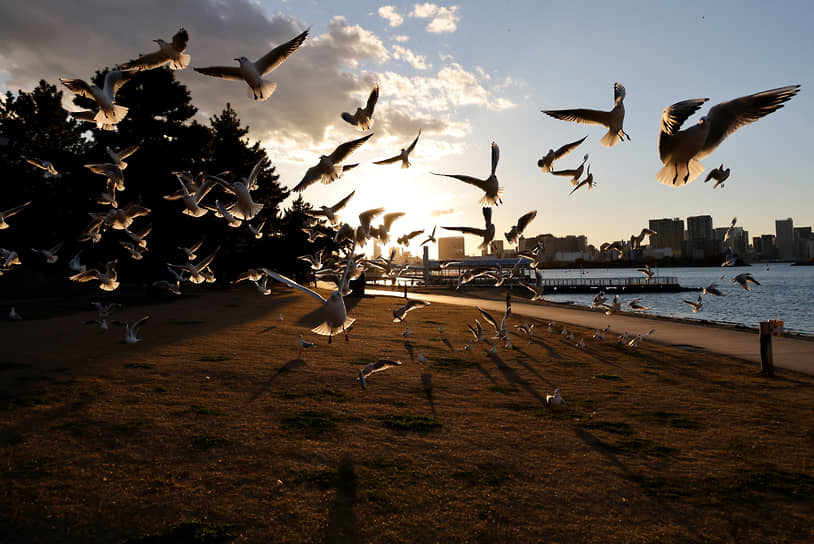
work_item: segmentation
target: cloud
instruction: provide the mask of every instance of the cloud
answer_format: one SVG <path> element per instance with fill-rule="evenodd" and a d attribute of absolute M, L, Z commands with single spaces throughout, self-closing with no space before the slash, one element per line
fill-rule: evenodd
<path fill-rule="evenodd" d="M 413 9 L 409 14 L 410 17 L 419 18 L 433 18 L 425 29 L 429 32 L 436 33 L 449 33 L 457 31 L 457 23 L 461 17 L 455 13 L 459 10 L 459 6 L 444 7 L 428 2 L 423 4 L 415 4 Z"/>
<path fill-rule="evenodd" d="M 407 42 L 410 38 L 409 36 L 405 35 L 396 35 L 391 38 L 395 41 L 401 43 Z"/>
<path fill-rule="evenodd" d="M 385 19 L 389 22 L 390 27 L 395 27 L 400 26 L 404 22 L 404 18 L 399 14 L 396 11 L 395 7 L 390 5 L 378 7 L 378 15 Z"/>
<path fill-rule="evenodd" d="M 443 215 L 447 215 L 452 214 L 455 212 L 455 208 L 448 208 L 450 209 L 440 210 L 434 210 L 430 212 L 431 217 L 439 217 Z"/>
<path fill-rule="evenodd" d="M 422 55 L 417 55 L 410 50 L 400 45 L 395 45 L 393 48 L 393 57 L 396 59 L 405 61 L 415 69 L 424 70 L 431 68 L 431 66 L 426 63 L 426 57 Z"/>

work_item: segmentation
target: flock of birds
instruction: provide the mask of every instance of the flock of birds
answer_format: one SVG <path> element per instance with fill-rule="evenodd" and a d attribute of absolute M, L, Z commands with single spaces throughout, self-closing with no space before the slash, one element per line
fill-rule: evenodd
<path fill-rule="evenodd" d="M 252 281 L 260 293 L 269 295 L 269 278 L 309 294 L 321 305 L 324 321 L 311 331 L 328 337 L 329 344 L 334 335 L 347 333 L 356 320 L 348 315 L 344 298 L 350 292 L 349 283 L 371 267 L 394 279 L 405 269 L 394 262 L 395 248 L 388 258 L 367 259 L 356 251 L 373 238 L 388 244 L 392 224 L 405 213 L 386 213 L 383 207 L 361 212 L 358 227 L 340 221 L 338 214 L 355 194 L 355 190 L 332 206 L 323 205 L 308 212 L 311 222 L 303 228 L 313 243 L 327 226 L 333 230 L 336 250 L 299 257 L 309 263 L 315 279 L 335 282 L 336 288 L 327 298 L 292 279 L 265 268 L 248 270 L 235 281 Z M 799 91 L 799 84 L 744 96 L 716 105 L 692 127 L 680 128 L 708 99 L 681 100 L 663 111 L 658 151 L 664 167 L 656 176 L 659 182 L 677 187 L 695 180 L 704 170 L 699 161 L 713 152 L 728 135 L 780 108 Z M 182 201 L 181 213 L 197 219 L 212 211 L 231 229 L 246 225 L 257 238 L 263 237 L 263 223 L 251 224 L 264 204 L 253 201 L 251 193 L 257 188 L 257 176 L 266 163 L 264 158 L 244 177 L 229 182 L 224 174 L 175 172 L 180 189 L 164 198 Z M 121 64 L 106 74 L 101 88 L 80 79 L 59 79 L 71 92 L 95 101 L 92 109 L 70 112 L 74 118 L 95 124 L 98 129 L 111 130 L 128 115 L 128 108 L 115 103 L 117 91 L 139 71 L 167 66 L 174 71 L 188 67 L 191 60 L 186 51 L 190 35 L 182 27 L 169 42 L 156 38 L 158 50 Z M 128 237 L 119 243 L 132 259 L 141 259 L 146 251 L 150 227 L 134 228 L 133 221 L 152 212 L 135 202 L 120 207 L 116 195 L 125 190 L 124 175 L 128 158 L 138 151 L 140 143 L 120 150 L 106 149 L 111 162 L 85 165 L 90 171 L 105 178 L 105 188 L 96 201 L 106 209 L 90 213 L 92 220 L 78 240 L 97 243 L 108 230 L 120 230 Z M 371 138 L 377 102 L 381 91 L 377 83 L 363 106 L 339 115 L 350 127 L 368 134 L 341 143 L 308 169 L 292 190 L 302 192 L 315 183 L 333 183 L 358 165 L 346 161 Z M 307 29 L 254 61 L 243 55 L 234 58 L 238 65 L 192 68 L 205 76 L 245 82 L 250 98 L 261 101 L 271 98 L 278 83 L 264 78 L 295 53 L 309 35 Z M 453 226 L 441 228 L 479 237 L 481 249 L 490 246 L 497 234 L 491 211 L 503 202 L 504 190 L 496 176 L 501 152 L 497 143 L 490 143 L 490 171 L 486 178 L 454 173 L 429 173 L 467 183 L 480 191 L 484 226 Z M 556 119 L 608 128 L 600 143 L 609 148 L 631 137 L 623 129 L 625 86 L 614 83 L 614 105 L 610 111 L 579 108 L 541 111 Z M 199 260 L 200 242 L 188 247 L 179 246 L 186 259 L 180 264 L 166 263 L 170 278 L 154 284 L 178 295 L 184 282 L 198 284 L 217 280 L 211 266 L 220 248 L 214 248 Z M 554 165 L 585 142 L 587 136 L 549 151 L 537 162 L 542 172 L 569 179 L 573 193 L 583 187 L 591 189 L 596 185 L 586 153 L 577 167 L 557 170 Z M 114 291 L 119 285 L 114 257 L 98 268 L 89 268 L 80 262 L 81 251 L 69 262 L 71 280 L 79 282 L 98 281 L 101 290 Z M 535 270 L 535 283 L 520 283 L 532 293 L 531 301 L 543 301 L 542 261 L 544 248 L 540 245 L 522 253 L 508 277 L 520 277 L 523 266 Z M 150 316 L 131 323 L 109 320 L 111 313 L 121 308 L 98 305 L 99 318 L 92 322 L 106 331 L 110 323 L 125 326 L 126 342 L 138 342 L 138 332 Z M 510 349 L 511 337 L 507 323 L 512 307 L 507 296 L 507 309 L 500 323 L 480 308 L 480 316 L 496 330 L 492 340 L 502 340 Z M 410 168 L 409 158 L 421 137 L 420 131 L 413 141 L 392 156 L 372 163 Z M 515 243 L 538 213 L 534 209 L 520 217 L 504 236 L 511 245 Z M 361 369 L 358 378 L 364 388 L 370 374 L 401 365 L 398 361 L 382 360 Z M 507 277 L 498 271 L 467 269 L 460 274 L 459 286 L 479 276 L 492 274 L 499 286 Z M 465 349 L 486 342 L 494 353 L 498 343 L 488 340 L 479 321 L 469 327 L 474 339 Z M 21 263 L 18 253 L 0 247 L 0 274 Z M 429 303 L 411 300 L 393 311 L 394 321 L 403 321 L 408 313 Z M 58 175 L 55 166 L 44 159 L 24 157 L 27 162 L 51 175 Z M 32 249 L 50 263 L 57 263 L 61 243 L 50 248 Z M 8 228 L 7 220 L 25 209 L 30 201 L 0 213 L 0 229 Z M 722 164 L 706 176 L 722 186 L 730 172 Z M 217 187 L 231 202 L 204 203 L 204 199 Z M 405 246 L 426 231 L 418 230 L 399 235 L 397 243 Z M 646 229 L 630 238 L 633 249 L 655 232 Z M 620 311 L 618 295 L 614 302 L 594 301 L 609 313 Z M 692 304 L 698 312 L 705 294 L 717 294 L 714 282 Z M 524 324 L 515 328 L 531 341 L 534 325 Z M 732 279 L 748 290 L 751 276 L 743 273 Z M 628 302 L 627 307 L 638 312 L 647 309 L 639 299 Z M 550 398 L 551 405 L 564 403 L 558 389 Z M 436 242 L 436 225 L 421 245 Z M 602 250 L 623 251 L 621 244 L 604 244 Z M 300 351 L 315 346 L 299 335 Z M 633 348 L 643 335 L 624 340 Z M 371 222 L 382 214 L 382 223 L 375 227 Z M 20 317 L 13 307 L 10 318 Z M 593 338 L 605 336 L 601 330 Z M 584 338 L 576 345 L 585 347 Z"/>

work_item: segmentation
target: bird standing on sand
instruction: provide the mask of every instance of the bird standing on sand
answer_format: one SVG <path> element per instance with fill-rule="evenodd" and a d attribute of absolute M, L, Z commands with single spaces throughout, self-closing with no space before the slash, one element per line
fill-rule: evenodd
<path fill-rule="evenodd" d="M 248 96 L 253 99 L 263 101 L 269 98 L 274 92 L 277 86 L 275 82 L 263 79 L 262 77 L 277 68 L 293 53 L 297 50 L 307 37 L 309 30 L 305 31 L 287 42 L 275 48 L 254 62 L 250 61 L 247 57 L 241 56 L 234 59 L 239 63 L 239 67 L 232 67 L 218 66 L 198 68 L 192 68 L 197 72 L 210 76 L 228 80 L 244 81 L 249 85 Z"/>
<path fill-rule="evenodd" d="M 555 395 L 547 395 L 545 401 L 547 406 L 552 407 L 559 406 L 566 402 L 562 397 L 561 393 L 559 388 L 556 388 L 554 394 Z"/>
<path fill-rule="evenodd" d="M 585 124 L 606 126 L 610 131 L 601 139 L 602 146 L 611 147 L 625 138 L 630 139 L 623 129 L 625 111 L 623 102 L 626 94 L 624 86 L 618 83 L 614 83 L 614 107 L 609 111 L 586 109 L 542 110 L 546 114 L 557 119 Z"/>

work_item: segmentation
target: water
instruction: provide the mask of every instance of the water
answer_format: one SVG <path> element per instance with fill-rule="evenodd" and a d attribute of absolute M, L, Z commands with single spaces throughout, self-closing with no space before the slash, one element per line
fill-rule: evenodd
<path fill-rule="evenodd" d="M 759 322 L 774 319 L 782 320 L 787 331 L 814 335 L 814 266 L 794 266 L 784 263 L 771 263 L 768 271 L 765 264 L 756 264 L 750 267 L 653 268 L 658 276 L 675 276 L 682 287 L 705 287 L 726 273 L 727 278 L 718 282 L 718 288 L 727 295 L 719 298 L 708 294 L 703 299 L 703 308 L 696 315 L 683 300 L 697 300 L 698 292 L 622 294 L 623 310 L 626 302 L 640 296 L 644 305 L 649 307 L 647 314 L 702 320 L 757 327 Z M 593 269 L 543 270 L 543 277 L 547 279 L 560 278 L 599 277 L 607 278 L 642 276 L 634 269 Z M 568 301 L 581 305 L 590 305 L 593 298 L 592 294 L 547 294 L 545 299 L 561 302 Z M 739 284 L 729 281 L 730 277 L 747 271 L 760 282 L 759 286 L 751 284 L 752 292 L 746 292 Z"/>

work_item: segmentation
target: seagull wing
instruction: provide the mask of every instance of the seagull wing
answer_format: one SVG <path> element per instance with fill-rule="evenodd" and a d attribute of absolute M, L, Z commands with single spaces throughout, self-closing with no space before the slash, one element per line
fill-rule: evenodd
<path fill-rule="evenodd" d="M 298 192 L 302 192 L 303 190 L 317 181 L 323 176 L 320 170 L 318 165 L 312 167 L 308 169 L 302 179 L 292 190 Z"/>
<path fill-rule="evenodd" d="M 528 225 L 537 215 L 537 210 L 532 211 L 527 213 L 522 216 L 518 219 L 517 226 L 518 233 L 522 233 Z"/>
<path fill-rule="evenodd" d="M 322 303 L 326 303 L 326 299 L 316 292 L 306 287 L 299 284 L 293 280 L 281 275 L 274 272 L 269 271 L 268 275 L 272 278 L 291 287 L 298 289 L 312 296 L 318 300 Z"/>
<path fill-rule="evenodd" d="M 384 207 L 379 207 L 381 208 L 376 208 L 365 211 L 359 214 L 359 220 L 362 225 L 369 226 L 373 218 L 384 212 Z"/>
<path fill-rule="evenodd" d="M 211 67 L 193 68 L 194 71 L 210 76 L 228 80 L 234 80 L 241 81 L 244 79 L 238 67 L 213 66 Z"/>
<path fill-rule="evenodd" d="M 706 102 L 708 98 L 686 100 L 676 103 L 670 106 L 663 111 L 659 144 L 659 151 L 660 159 L 664 162 L 668 161 L 673 152 L 673 146 L 675 142 L 673 136 L 679 131 L 682 124 Z"/>
<path fill-rule="evenodd" d="M 124 149 L 119 152 L 120 159 L 124 159 L 128 157 L 137 151 L 145 140 L 141 140 L 139 143 Z"/>
<path fill-rule="evenodd" d="M 443 174 L 430 172 L 435 175 L 442 176 L 451 177 L 460 181 L 473 185 L 486 192 L 488 189 L 487 185 L 486 180 L 484 180 L 465 175 Z"/>
<path fill-rule="evenodd" d="M 486 229 L 482 229 L 471 227 L 464 227 L 466 226 L 458 227 L 442 227 L 443 229 L 458 231 L 463 233 L 476 235 L 478 236 L 485 237 L 487 233 Z"/>
<path fill-rule="evenodd" d="M 377 83 L 372 90 L 369 96 L 367 101 L 365 111 L 370 118 L 373 115 L 374 109 L 379 97 L 379 86 Z"/>
<path fill-rule="evenodd" d="M 104 92 L 115 98 L 116 95 L 119 89 L 135 75 L 138 71 L 132 71 L 112 70 L 106 74 L 104 82 Z"/>
<path fill-rule="evenodd" d="M 30 200 L 22 204 L 4 211 L 0 212 L 0 217 L 7 218 L 17 214 L 31 203 Z"/>
<path fill-rule="evenodd" d="M 141 318 L 131 325 L 130 330 L 135 334 L 137 334 L 139 328 L 143 326 L 150 318 L 150 316 L 148 315 Z"/>
<path fill-rule="evenodd" d="M 421 130 L 420 128 L 418 134 L 416 137 L 407 149 L 407 154 L 411 153 L 414 149 L 418 141 L 421 134 Z"/>
<path fill-rule="evenodd" d="M 351 192 L 351 193 L 341 200 L 338 203 L 331 207 L 331 209 L 334 213 L 344 208 L 352 197 L 354 196 L 355 192 L 355 190 Z"/>
<path fill-rule="evenodd" d="M 154 68 L 168 61 L 169 57 L 162 51 L 160 50 L 148 54 L 140 55 L 137 59 L 131 60 L 118 66 L 122 70 L 146 70 Z"/>
<path fill-rule="evenodd" d="M 590 109 L 578 108 L 580 109 L 548 110 L 541 111 L 554 118 L 565 121 L 577 122 L 583 124 L 609 126 L 609 112 Z"/>
<path fill-rule="evenodd" d="M 574 142 L 569 143 L 562 146 L 555 151 L 555 160 L 561 158 L 569 153 L 578 147 L 588 136 L 587 135 L 581 139 Z"/>
<path fill-rule="evenodd" d="M 352 152 L 357 149 L 369 139 L 374 134 L 372 133 L 358 139 L 343 143 L 336 148 L 329 156 L 329 158 L 334 165 L 341 163 Z"/>
<path fill-rule="evenodd" d="M 499 159 L 499 146 L 495 142 L 491 142 L 491 175 L 494 176 L 495 174 Z"/>
<path fill-rule="evenodd" d="M 305 31 L 287 42 L 278 46 L 262 57 L 255 62 L 255 67 L 260 74 L 264 75 L 275 69 L 281 64 L 303 43 L 307 36 L 310 29 L 306 29 Z"/>
<path fill-rule="evenodd" d="M 401 158 L 400 154 L 393 157 L 386 159 L 378 161 L 372 161 L 374 165 L 375 164 L 380 165 L 387 164 L 391 164 L 401 160 Z"/>
<path fill-rule="evenodd" d="M 701 159 L 707 156 L 728 136 L 741 127 L 754 122 L 763 117 L 779 109 L 799 91 L 800 85 L 792 85 L 749 95 L 718 104 L 709 110 L 708 117 L 710 128 L 704 146 L 696 158 Z"/>
<path fill-rule="evenodd" d="M 389 232 L 393 222 L 399 218 L 405 215 L 405 212 L 395 212 L 391 213 L 383 215 L 383 222 L 385 230 Z"/>
<path fill-rule="evenodd" d="M 83 80 L 79 79 L 72 79 L 60 78 L 60 81 L 70 90 L 76 94 L 84 97 L 94 99 L 88 83 Z"/>
<path fill-rule="evenodd" d="M 487 322 L 494 327 L 496 334 L 499 330 L 499 326 L 496 320 L 488 313 L 479 307 L 476 306 L 476 308 Z"/>

